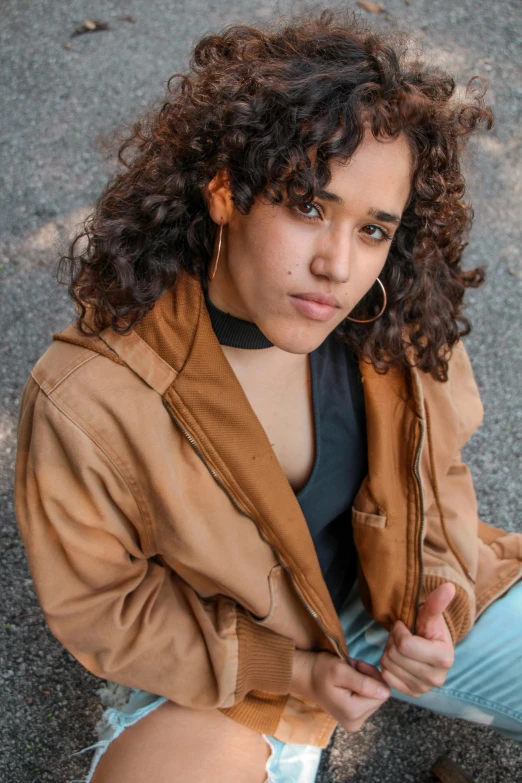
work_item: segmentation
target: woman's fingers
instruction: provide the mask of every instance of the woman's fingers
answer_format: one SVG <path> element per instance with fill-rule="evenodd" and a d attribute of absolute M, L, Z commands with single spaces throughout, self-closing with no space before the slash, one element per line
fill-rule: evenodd
<path fill-rule="evenodd" d="M 412 634 L 402 622 L 398 621 L 393 627 L 385 651 L 395 648 L 402 659 L 403 665 L 407 659 L 434 666 L 449 669 L 453 665 L 454 655 L 453 645 L 439 640 L 427 639 Z"/>
<path fill-rule="evenodd" d="M 386 684 L 383 678 L 380 670 L 376 667 L 362 660 L 354 659 L 350 659 L 352 665 L 354 669 L 375 679 L 380 682 L 386 686 Z"/>
<path fill-rule="evenodd" d="M 446 679 L 449 665 L 437 665 L 419 661 L 404 655 L 400 652 L 391 637 L 381 659 L 382 674 L 384 679 L 390 686 L 410 695 L 417 696 L 427 692 L 433 688 L 442 686 Z"/>
<path fill-rule="evenodd" d="M 408 695 L 418 696 L 429 691 L 433 688 L 442 686 L 453 663 L 454 657 L 453 643 L 437 639 L 426 639 L 412 634 L 404 624 L 399 621 L 394 626 L 391 632 L 381 660 L 381 667 L 384 680 L 392 687 Z"/>
<path fill-rule="evenodd" d="M 350 732 L 358 731 L 369 716 L 378 709 L 391 694 L 390 688 L 377 673 L 373 666 L 352 659 L 351 664 L 326 653 L 319 653 L 314 670 L 314 689 L 316 702 L 340 722 L 345 729 Z"/>
<path fill-rule="evenodd" d="M 353 732 L 358 731 L 372 714 L 377 711 L 391 694 L 390 688 L 384 683 L 387 695 L 385 697 L 373 698 L 345 688 L 339 687 L 335 688 L 334 700 L 337 704 L 337 707 L 335 716 L 347 732 Z M 365 691 L 364 685 L 359 690 Z"/>
<path fill-rule="evenodd" d="M 391 645 L 386 648 L 381 659 L 381 665 L 384 670 L 388 669 L 393 671 L 393 665 L 397 666 L 406 671 L 412 676 L 429 684 L 433 687 L 437 687 L 443 684 L 447 674 L 449 667 L 420 662 L 402 655 L 395 646 Z"/>
<path fill-rule="evenodd" d="M 383 700 L 388 698 L 391 694 L 388 686 L 383 682 L 381 676 L 377 677 L 373 675 L 373 667 L 366 671 L 362 671 L 346 664 L 341 664 L 335 674 L 333 684 L 337 687 L 346 689 L 362 697 L 370 699 Z"/>
<path fill-rule="evenodd" d="M 422 687 L 411 679 L 407 672 L 403 670 L 400 675 L 395 672 L 400 671 L 398 667 L 393 671 L 386 669 L 383 674 L 389 686 L 400 692 L 410 696 L 417 697 L 428 691 L 430 688 Z"/>

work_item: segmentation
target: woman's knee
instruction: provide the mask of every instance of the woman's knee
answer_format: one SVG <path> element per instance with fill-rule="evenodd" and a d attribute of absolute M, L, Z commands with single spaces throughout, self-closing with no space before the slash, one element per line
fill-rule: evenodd
<path fill-rule="evenodd" d="M 263 736 L 237 723 L 216 710 L 194 710 L 182 707 L 171 702 L 167 702 L 127 729 L 111 743 L 101 759 L 92 778 L 92 783 L 144 783 L 153 780 L 157 783 L 206 783 L 210 780 L 217 783 L 233 780 L 237 783 L 264 783 L 266 776 L 266 763 L 270 754 L 270 749 Z"/>

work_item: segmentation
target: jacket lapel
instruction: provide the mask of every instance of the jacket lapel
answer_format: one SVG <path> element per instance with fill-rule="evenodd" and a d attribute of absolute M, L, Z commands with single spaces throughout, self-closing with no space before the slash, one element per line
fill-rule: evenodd
<path fill-rule="evenodd" d="M 322 575 L 312 539 L 299 504 L 264 431 L 225 355 L 214 333 L 199 281 L 182 273 L 173 291 L 168 293 L 136 328 L 136 332 L 156 353 L 177 372 L 173 381 L 163 394 L 164 401 L 180 429 L 191 439 L 206 464 L 235 504 L 256 523 L 262 536 L 273 548 L 284 565 L 289 569 L 298 590 L 310 609 L 319 614 L 329 634 L 338 637 L 344 647 L 344 639 L 337 615 Z"/>

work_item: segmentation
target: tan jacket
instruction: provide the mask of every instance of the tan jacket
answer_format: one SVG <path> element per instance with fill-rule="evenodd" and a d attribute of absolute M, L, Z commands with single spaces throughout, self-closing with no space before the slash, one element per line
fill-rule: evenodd
<path fill-rule="evenodd" d="M 16 475 L 16 512 L 37 593 L 51 631 L 87 669 L 104 678 L 160 694 L 183 705 L 221 709 L 237 721 L 282 740 L 326 746 L 336 722 L 317 706 L 289 694 L 293 649 L 329 650 L 345 658 L 347 653 L 342 630 L 327 590 L 304 516 L 267 438 L 213 332 L 199 282 L 183 273 L 176 285 L 126 337 L 107 329 L 100 338 L 83 337 L 72 325 L 59 335 L 31 371 L 21 404 Z M 499 531 L 478 521 L 475 495 L 469 470 L 460 460 L 460 449 L 482 420 L 483 411 L 467 354 L 459 342 L 451 358 L 449 382 L 442 384 L 415 369 L 378 375 L 370 364 L 362 362 L 368 433 L 369 472 L 354 502 L 353 523 L 362 599 L 375 619 L 388 627 L 399 618 L 413 629 L 419 602 L 442 581 L 453 581 L 458 592 L 446 616 L 455 642 L 467 633 L 480 613 L 522 576 L 522 535 Z"/>

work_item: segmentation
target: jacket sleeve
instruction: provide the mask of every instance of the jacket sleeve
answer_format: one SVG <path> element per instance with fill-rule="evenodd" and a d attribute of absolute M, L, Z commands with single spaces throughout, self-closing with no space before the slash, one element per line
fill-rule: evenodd
<path fill-rule="evenodd" d="M 470 361 L 463 343 L 459 341 L 454 348 L 450 363 L 448 384 L 437 384 L 436 394 L 425 396 L 426 425 L 425 474 L 425 484 L 431 488 L 431 500 L 425 509 L 424 569 L 421 602 L 442 582 L 451 581 L 456 585 L 456 595 L 445 614 L 454 643 L 460 641 L 474 625 L 476 610 L 474 588 L 477 576 L 478 552 L 478 516 L 477 501 L 471 471 L 462 459 L 462 448 L 483 420 L 483 408 Z M 453 452 L 448 452 L 449 431 L 453 434 Z M 444 427 L 437 427 L 437 420 L 444 421 Z"/>
<path fill-rule="evenodd" d="M 240 702 L 251 690 L 283 695 L 289 692 L 294 641 L 258 625 L 231 599 L 222 595 L 205 601 L 175 572 L 146 554 L 148 544 L 138 535 L 140 511 L 133 492 L 132 481 L 118 463 L 42 391 L 31 377 L 24 388 L 19 420 L 15 488 L 16 515 L 35 588 L 47 622 L 54 635 L 88 670 L 103 678 L 158 694 L 187 707 L 226 708 Z"/>

